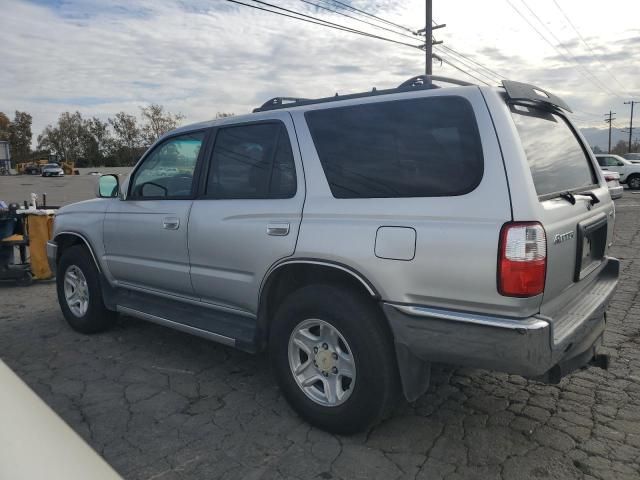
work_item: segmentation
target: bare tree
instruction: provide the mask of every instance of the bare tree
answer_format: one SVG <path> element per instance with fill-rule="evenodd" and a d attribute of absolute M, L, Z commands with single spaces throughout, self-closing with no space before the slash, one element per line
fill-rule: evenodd
<path fill-rule="evenodd" d="M 158 104 L 151 104 L 146 107 L 141 107 L 141 113 L 144 124 L 142 128 L 142 134 L 145 145 L 149 146 L 153 143 L 165 133 L 176 128 L 184 117 L 182 114 L 174 114 L 165 110 L 163 106 Z"/>

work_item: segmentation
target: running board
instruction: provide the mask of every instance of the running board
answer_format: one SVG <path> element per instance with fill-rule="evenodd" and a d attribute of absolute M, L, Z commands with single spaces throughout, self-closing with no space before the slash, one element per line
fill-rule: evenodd
<path fill-rule="evenodd" d="M 187 325 L 169 320 L 161 317 L 136 310 L 131 308 L 118 305 L 116 308 L 118 312 L 127 315 L 143 320 L 190 334 L 228 346 L 235 347 L 236 345 L 236 340 L 225 336 Z"/>

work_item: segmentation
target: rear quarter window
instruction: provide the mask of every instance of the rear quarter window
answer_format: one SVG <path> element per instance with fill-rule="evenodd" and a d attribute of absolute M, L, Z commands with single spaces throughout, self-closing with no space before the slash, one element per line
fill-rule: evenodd
<path fill-rule="evenodd" d="M 339 198 L 429 197 L 463 195 L 475 189 L 482 179 L 484 167 L 481 141 L 472 106 L 465 98 L 453 96 L 443 96 L 382 102 L 309 111 L 305 115 L 313 140 L 333 196 Z"/>
<path fill-rule="evenodd" d="M 542 197 L 562 192 L 584 189 L 598 184 L 592 164 L 585 150 L 572 129 L 565 119 L 559 115 L 534 108 L 513 105 L 511 108 L 512 116 L 528 161 L 537 194 Z"/>

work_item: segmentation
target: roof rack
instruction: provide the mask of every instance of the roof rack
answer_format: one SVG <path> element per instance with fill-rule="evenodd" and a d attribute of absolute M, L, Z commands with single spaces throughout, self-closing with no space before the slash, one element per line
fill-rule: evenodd
<path fill-rule="evenodd" d="M 562 109 L 567 111 L 573 113 L 567 103 L 555 95 L 543 89 L 530 84 L 507 80 L 503 80 L 503 85 L 509 98 L 508 101 L 513 104 L 519 104 L 527 106 L 533 105 L 538 106 L 544 106 L 551 109 Z"/>
<path fill-rule="evenodd" d="M 285 97 L 276 97 L 269 100 L 259 107 L 253 110 L 254 113 L 259 112 L 291 107 L 292 106 L 299 106 L 343 100 L 396 93 L 414 90 L 424 90 L 438 88 L 438 86 L 429 82 L 429 78 L 438 82 L 443 82 L 463 86 L 471 86 L 474 84 L 452 78 L 432 75 L 432 76 L 421 75 L 410 78 L 395 88 L 379 90 L 374 87 L 371 91 L 345 95 L 338 95 L 336 92 L 335 96 L 316 99 L 312 99 Z"/>

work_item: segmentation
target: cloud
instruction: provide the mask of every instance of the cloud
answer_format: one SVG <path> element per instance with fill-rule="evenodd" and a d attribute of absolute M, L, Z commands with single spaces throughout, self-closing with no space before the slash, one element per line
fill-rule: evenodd
<path fill-rule="evenodd" d="M 171 111 L 184 113 L 188 122 L 210 119 L 219 111 L 246 113 L 273 96 L 315 97 L 392 87 L 424 71 L 424 51 L 305 23 L 217 0 L 71 0 L 35 1 L 13 0 L 10 8 L 3 7 L 0 25 L 3 36 L 3 67 L 0 71 L 0 106 L 4 111 L 25 110 L 34 115 L 34 138 L 65 109 L 105 118 L 122 110 L 138 114 L 139 107 L 150 102 L 161 103 Z M 602 92 L 562 59 L 500 1 L 478 2 L 454 0 L 436 3 L 435 19 L 449 26 L 435 33 L 446 45 L 486 65 L 507 78 L 536 83 L 567 98 L 578 109 L 591 114 L 581 119 L 601 123 L 599 112 L 613 108 L 624 113 L 623 99 Z M 575 20 L 591 43 L 603 51 L 603 62 L 615 69 L 615 76 L 631 93 L 640 91 L 640 83 L 631 53 L 625 63 L 624 46 L 637 44 L 638 30 L 625 15 L 614 28 L 602 28 L 609 13 L 577 3 L 566 8 L 580 14 Z M 352 0 L 354 6 L 415 30 L 424 27 L 424 1 Z M 312 8 L 297 0 L 266 0 L 282 6 L 417 46 L 421 41 L 405 30 L 399 36 L 347 18 Z M 558 13 L 536 5 L 540 17 L 555 22 L 549 25 L 586 65 L 589 53 L 566 24 L 557 23 Z M 449 66 L 435 64 L 433 73 L 470 79 Z M 602 68 L 596 73 L 611 89 L 622 90 Z M 628 18 L 637 17 L 640 7 L 634 4 Z M 353 16 L 376 23 L 375 19 L 352 12 Z M 611 0 L 611 8 L 625 4 L 624 0 Z M 445 51 L 445 57 L 456 60 Z"/>

